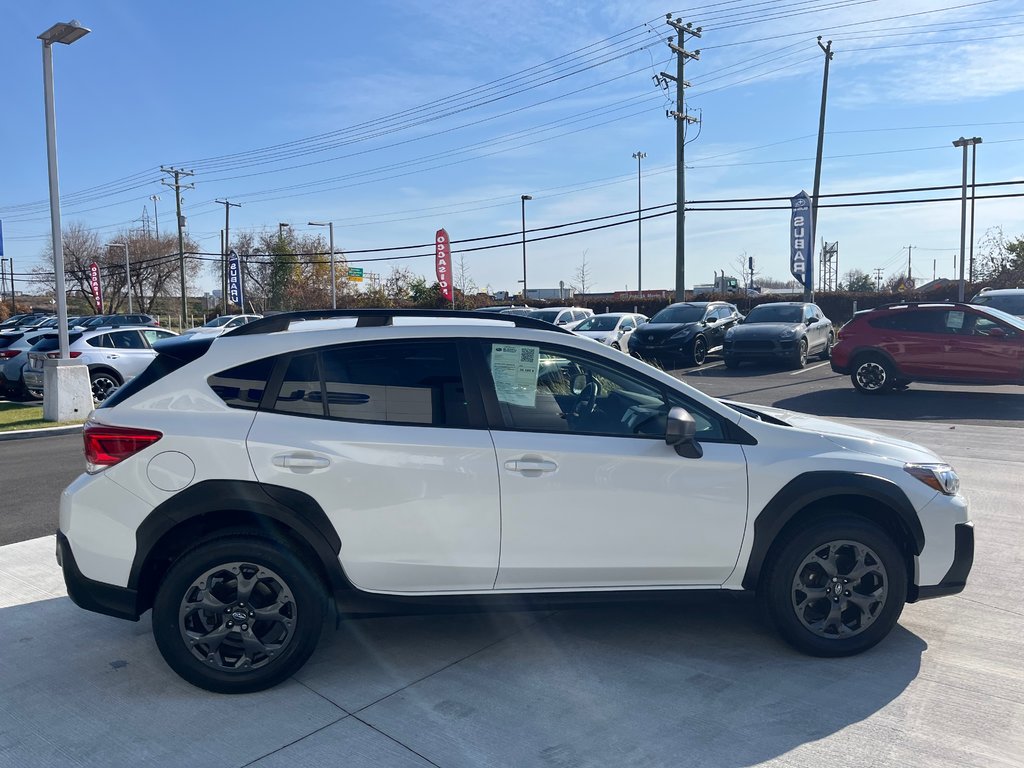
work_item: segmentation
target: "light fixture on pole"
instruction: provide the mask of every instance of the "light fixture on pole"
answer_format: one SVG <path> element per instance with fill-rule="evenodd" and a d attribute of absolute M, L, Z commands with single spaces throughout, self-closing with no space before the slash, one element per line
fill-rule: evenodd
<path fill-rule="evenodd" d="M 59 359 L 55 361 L 57 367 L 70 364 L 67 318 L 67 298 L 65 286 L 64 263 L 59 197 L 53 78 L 52 47 L 54 43 L 69 45 L 91 32 L 76 20 L 65 23 L 56 23 L 37 37 L 42 41 L 45 117 L 50 203 L 51 233 L 54 259 L 55 287 L 58 322 L 57 327 Z M 88 385 L 88 371 L 85 366 L 74 365 L 75 373 L 65 374 L 44 369 L 44 420 L 65 421 L 85 416 L 80 410 L 91 405 L 91 395 Z M 82 396 L 83 382 L 85 402 Z"/>
<path fill-rule="evenodd" d="M 526 232 L 525 221 L 525 201 L 533 199 L 531 195 L 523 195 L 521 197 L 522 231 L 522 244 L 523 266 L 523 289 L 522 296 L 524 304 L 527 302 L 527 267 L 526 240 L 525 236 Z"/>
<path fill-rule="evenodd" d="M 282 240 L 285 238 L 283 232 L 285 228 L 290 228 L 291 225 L 289 223 L 281 222 L 278 224 L 279 232 L 279 239 Z"/>
<path fill-rule="evenodd" d="M 967 181 L 968 147 L 972 147 L 983 142 L 980 137 L 974 137 L 969 139 L 962 137 L 952 142 L 953 146 L 963 149 L 962 178 L 961 233 L 959 278 L 958 285 L 958 301 L 963 302 L 965 298 L 966 224 L 967 200 Z"/>
<path fill-rule="evenodd" d="M 130 269 L 128 251 L 128 247 L 126 243 L 111 242 L 107 244 L 107 247 L 119 247 L 124 248 L 126 276 L 126 290 L 128 298 L 128 312 L 132 314 L 133 310 L 131 291 L 131 284 Z"/>
<path fill-rule="evenodd" d="M 337 309 L 336 298 L 335 256 L 334 247 L 333 222 L 319 222 L 309 221 L 308 226 L 327 226 L 329 230 L 330 266 L 331 294 L 332 308 Z"/>
<path fill-rule="evenodd" d="M 638 209 L 637 213 L 638 233 L 638 277 L 637 286 L 638 294 L 642 292 L 642 199 L 641 176 L 641 161 L 647 156 L 645 152 L 638 151 L 633 153 L 632 157 L 637 160 L 638 168 L 637 181 L 638 179 Z"/>

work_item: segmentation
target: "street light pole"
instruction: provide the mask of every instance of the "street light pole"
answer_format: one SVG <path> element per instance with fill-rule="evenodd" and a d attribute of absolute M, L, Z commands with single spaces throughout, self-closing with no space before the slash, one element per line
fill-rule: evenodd
<path fill-rule="evenodd" d="M 311 226 L 328 226 L 329 230 L 330 266 L 331 294 L 332 308 L 337 309 L 336 298 L 335 256 L 334 247 L 333 222 L 315 222 L 311 221 L 307 223 Z"/>
<path fill-rule="evenodd" d="M 45 115 L 52 245 L 54 257 L 55 287 L 57 305 L 59 358 L 44 370 L 44 419 L 48 421 L 66 421 L 84 416 L 83 411 L 92 405 L 88 382 L 88 369 L 84 366 L 71 364 L 69 352 L 69 337 L 67 323 L 67 303 L 59 196 L 52 58 L 52 44 L 57 43 L 69 45 L 91 32 L 76 20 L 65 23 L 57 23 L 38 36 L 42 43 Z M 63 372 L 58 369 L 66 365 L 70 370 Z"/>
<path fill-rule="evenodd" d="M 958 301 L 963 302 L 965 298 L 966 225 L 967 199 L 967 182 L 968 148 L 983 142 L 979 136 L 968 139 L 962 137 L 952 142 L 953 146 L 963 149 L 962 173 L 961 237 L 960 250 L 960 262 L 958 292 Z"/>
<path fill-rule="evenodd" d="M 521 198 L 522 230 L 522 245 L 523 267 L 523 299 L 524 305 L 527 301 L 527 264 L 526 243 L 525 232 L 526 234 L 525 219 L 525 201 L 533 199 L 531 195 L 524 195 Z"/>
<path fill-rule="evenodd" d="M 126 276 L 126 289 L 128 300 L 128 312 L 133 314 L 133 307 L 131 293 L 131 284 L 129 258 L 128 251 L 128 247 L 126 243 L 119 243 L 114 242 L 106 244 L 110 247 L 115 247 L 115 246 L 124 248 Z"/>
<path fill-rule="evenodd" d="M 160 199 L 160 195 L 152 194 L 149 199 L 153 202 L 154 208 L 154 213 L 155 235 L 156 240 L 159 241 L 159 223 L 158 214 L 157 203 Z"/>
<path fill-rule="evenodd" d="M 637 213 L 638 235 L 638 277 L 637 286 L 638 294 L 642 293 L 642 196 L 641 173 L 641 162 L 647 155 L 643 152 L 638 151 L 633 153 L 632 157 L 637 160 L 638 168 L 638 209 Z"/>

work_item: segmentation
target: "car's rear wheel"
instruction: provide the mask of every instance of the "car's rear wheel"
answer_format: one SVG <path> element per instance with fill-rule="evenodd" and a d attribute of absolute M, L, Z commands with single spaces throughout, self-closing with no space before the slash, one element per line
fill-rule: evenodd
<path fill-rule="evenodd" d="M 859 392 L 866 394 L 880 394 L 890 390 L 895 384 L 894 372 L 890 363 L 881 356 L 872 354 L 858 358 L 854 364 L 851 379 L 854 388 Z"/>
<path fill-rule="evenodd" d="M 92 395 L 94 402 L 100 403 L 107 399 L 117 388 L 121 386 L 122 382 L 118 376 L 112 373 L 105 371 L 99 371 L 91 374 L 90 376 Z"/>
<path fill-rule="evenodd" d="M 296 552 L 258 537 L 235 536 L 204 543 L 180 557 L 168 570 L 157 591 L 153 609 L 153 632 L 159 650 L 170 667 L 186 681 L 205 689 L 221 693 L 246 693 L 270 688 L 288 678 L 304 664 L 315 648 L 321 632 L 324 612 L 323 589 Z"/>
<path fill-rule="evenodd" d="M 705 362 L 708 348 L 706 339 L 702 336 L 698 336 L 693 343 L 693 348 L 691 354 L 691 363 L 695 366 L 700 366 Z"/>
<path fill-rule="evenodd" d="M 820 360 L 825 361 L 831 359 L 831 352 L 835 342 L 835 338 L 832 332 L 830 332 L 827 337 L 825 346 L 820 355 Z"/>
<path fill-rule="evenodd" d="M 786 641 L 799 650 L 810 655 L 832 657 L 856 654 L 874 646 L 890 632 L 900 616 L 907 595 L 907 566 L 899 548 L 889 535 L 870 521 L 851 515 L 839 515 L 823 519 L 800 530 L 771 557 L 762 585 L 761 595 L 772 621 Z"/>

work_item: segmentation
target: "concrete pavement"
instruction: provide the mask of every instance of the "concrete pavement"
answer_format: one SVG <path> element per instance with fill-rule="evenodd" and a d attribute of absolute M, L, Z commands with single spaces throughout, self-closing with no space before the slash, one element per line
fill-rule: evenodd
<path fill-rule="evenodd" d="M 217 696 L 187 685 L 166 668 L 150 635 L 148 615 L 136 625 L 77 609 L 64 595 L 49 536 L 0 548 L 0 766 L 372 766 L 879 766 L 1024 766 L 1024 641 L 1019 630 L 1024 611 L 1024 508 L 1023 448 L 1015 428 L 886 421 L 857 423 L 929 445 L 959 470 L 977 523 L 977 555 L 969 586 L 960 596 L 907 606 L 899 627 L 877 648 L 856 658 L 817 660 L 794 653 L 761 624 L 751 600 L 739 596 L 702 597 L 676 604 L 593 608 L 562 612 L 409 617 L 353 621 L 326 632 L 314 657 L 296 677 L 271 691 L 240 697 Z"/>

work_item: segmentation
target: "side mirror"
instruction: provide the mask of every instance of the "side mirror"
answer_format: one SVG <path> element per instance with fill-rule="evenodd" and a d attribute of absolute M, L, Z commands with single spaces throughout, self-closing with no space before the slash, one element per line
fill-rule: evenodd
<path fill-rule="evenodd" d="M 688 458 L 700 458 L 703 454 L 702 448 L 695 438 L 696 432 L 696 424 L 692 416 L 686 409 L 677 406 L 670 409 L 667 419 L 665 439 L 666 444 L 672 446 L 680 456 Z"/>
<path fill-rule="evenodd" d="M 583 391 L 587 383 L 587 379 L 585 374 L 577 374 L 572 378 L 571 385 L 571 390 L 573 394 L 580 395 Z"/>
<path fill-rule="evenodd" d="M 705 324 L 710 325 L 717 323 L 717 318 L 713 317 L 710 317 L 705 320 Z"/>
<path fill-rule="evenodd" d="M 1007 335 L 1006 331 L 1002 328 L 997 326 L 991 328 L 987 333 L 988 336 L 994 338 L 1005 338 Z"/>

